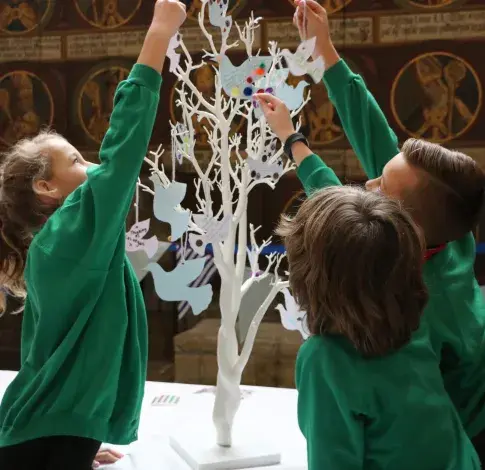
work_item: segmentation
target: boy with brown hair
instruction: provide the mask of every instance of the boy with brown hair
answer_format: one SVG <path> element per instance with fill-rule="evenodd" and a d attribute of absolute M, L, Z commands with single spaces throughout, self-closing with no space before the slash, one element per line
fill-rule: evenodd
<path fill-rule="evenodd" d="M 310 337 L 300 349 L 296 365 L 296 383 L 298 391 L 298 423 L 307 441 L 308 470 L 336 469 L 405 470 L 417 468 L 421 470 L 472 470 L 480 468 L 478 458 L 444 387 L 438 362 L 429 341 L 426 322 L 419 328 L 420 319 L 428 296 L 422 275 L 424 241 L 411 217 L 397 201 L 376 193 L 348 186 L 330 186 L 315 193 L 303 203 L 294 219 L 283 218 L 278 229 L 287 249 L 291 288 L 300 306 L 307 312 Z"/>
<path fill-rule="evenodd" d="M 361 77 L 353 72 L 339 56 L 332 43 L 325 9 L 313 0 L 296 0 L 295 22 L 302 37 L 317 37 L 314 57 L 323 56 L 326 66 L 324 81 L 330 98 L 337 110 L 348 138 L 369 178 L 365 188 L 402 201 L 424 233 L 428 248 L 423 273 L 430 297 L 424 317 L 430 326 L 430 337 L 439 361 L 445 386 L 458 411 L 466 431 L 480 452 L 479 436 L 485 429 L 485 301 L 474 276 L 475 242 L 471 231 L 477 222 L 484 198 L 485 175 L 473 159 L 463 154 L 421 140 L 409 139 L 399 151 L 397 138 Z M 300 140 L 292 145 L 293 156 L 298 166 L 298 175 L 307 193 L 329 185 L 341 184 L 332 171 Z M 284 143 L 295 131 L 284 105 L 266 95 L 260 98 L 268 104 L 265 108 L 268 121 Z"/>

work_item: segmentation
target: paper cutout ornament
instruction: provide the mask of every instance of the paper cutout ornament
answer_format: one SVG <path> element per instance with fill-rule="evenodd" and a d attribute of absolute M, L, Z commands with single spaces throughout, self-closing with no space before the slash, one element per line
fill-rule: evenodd
<path fill-rule="evenodd" d="M 250 169 L 250 175 L 253 180 L 260 180 L 266 178 L 270 178 L 275 184 L 279 179 L 283 172 L 283 162 L 281 158 L 279 158 L 274 162 L 269 163 L 277 150 L 276 138 L 270 142 L 270 143 L 265 149 L 260 159 L 247 158 L 247 163 Z"/>
<path fill-rule="evenodd" d="M 304 94 L 306 87 L 310 84 L 305 81 L 300 81 L 296 87 L 283 83 L 273 90 L 271 87 L 266 93 L 270 93 L 284 102 L 289 110 L 292 111 L 298 109 L 302 104 L 304 100 Z M 262 110 L 257 101 L 253 101 L 253 103 L 255 116 L 258 120 L 263 114 Z"/>
<path fill-rule="evenodd" d="M 208 0 L 209 8 L 208 6 L 209 14 L 209 20 L 211 25 L 218 27 L 222 27 L 225 25 L 225 21 L 227 14 L 229 0 Z"/>
<path fill-rule="evenodd" d="M 255 83 L 266 75 L 272 65 L 273 57 L 249 57 L 241 66 L 234 66 L 225 54 L 220 59 L 220 74 L 222 87 L 227 95 L 233 98 L 237 98 L 249 100 L 255 93 L 265 91 L 261 89 L 258 89 Z"/>
<path fill-rule="evenodd" d="M 146 219 L 146 220 L 135 223 L 126 234 L 126 252 L 134 252 L 142 250 L 147 254 L 148 258 L 152 258 L 158 250 L 159 244 L 158 240 L 156 236 L 146 239 L 143 238 L 148 232 L 150 225 L 150 219 Z"/>
<path fill-rule="evenodd" d="M 227 216 L 219 221 L 214 217 L 210 217 L 204 214 L 198 214 L 193 216 L 194 223 L 205 232 L 204 234 L 194 233 L 189 234 L 188 238 L 188 242 L 192 250 L 196 252 L 198 255 L 203 256 L 207 245 L 217 243 L 223 241 L 228 234 L 231 220 L 231 216 Z"/>
<path fill-rule="evenodd" d="M 190 219 L 190 212 L 181 208 L 180 205 L 186 195 L 187 185 L 179 182 L 173 181 L 167 187 L 163 186 L 158 176 L 154 174 L 149 179 L 153 182 L 154 186 L 153 208 L 155 217 L 161 221 L 170 224 L 171 230 L 171 236 L 170 241 L 174 242 L 180 238 L 187 230 Z"/>
<path fill-rule="evenodd" d="M 258 79 L 255 83 L 256 83 L 256 87 L 261 88 L 265 88 L 270 87 L 275 89 L 287 80 L 289 75 L 289 68 L 281 68 L 279 69 L 275 69 L 268 75 L 263 78 Z"/>
<path fill-rule="evenodd" d="M 212 286 L 209 284 L 199 287 L 190 287 L 191 283 L 198 278 L 204 268 L 206 262 L 206 258 L 199 258 L 192 260 L 187 260 L 180 262 L 172 271 L 166 272 L 158 263 L 149 263 L 146 269 L 153 275 L 155 290 L 159 298 L 166 301 L 187 301 L 191 307 L 195 316 L 204 311 L 209 305 L 213 296 Z"/>
<path fill-rule="evenodd" d="M 169 71 L 173 73 L 175 72 L 180 63 L 180 54 L 175 51 L 180 45 L 180 36 L 177 32 L 171 39 L 169 43 L 166 55 L 170 60 L 170 66 Z"/>
<path fill-rule="evenodd" d="M 301 76 L 309 74 L 316 83 L 320 83 L 323 78 L 323 76 L 325 69 L 325 65 L 322 57 L 312 61 L 310 59 L 315 48 L 316 42 L 316 37 L 301 42 L 294 54 L 286 48 L 282 52 L 283 57 L 285 58 L 292 76 Z"/>
<path fill-rule="evenodd" d="M 288 288 L 284 288 L 282 291 L 285 301 L 285 306 L 279 304 L 275 307 L 280 313 L 282 325 L 286 329 L 292 331 L 298 331 L 302 335 L 303 339 L 307 339 L 309 335 L 308 327 L 306 317 L 306 312 L 301 311 L 293 296 L 291 294 Z"/>

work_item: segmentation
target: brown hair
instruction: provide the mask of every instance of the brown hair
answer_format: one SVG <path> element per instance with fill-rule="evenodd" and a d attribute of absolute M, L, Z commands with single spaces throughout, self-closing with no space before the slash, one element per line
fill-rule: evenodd
<path fill-rule="evenodd" d="M 408 163 L 421 170 L 423 176 L 418 186 L 404 196 L 404 202 L 417 224 L 422 228 L 428 245 L 436 245 L 458 239 L 473 230 L 478 221 L 484 198 L 485 180 L 485 173 L 473 159 L 465 154 L 447 149 L 439 145 L 416 139 L 407 139 L 402 148 L 402 154 Z"/>
<path fill-rule="evenodd" d="M 304 202 L 293 219 L 283 216 L 276 232 L 284 239 L 288 257 L 290 286 L 299 305 L 307 314 L 308 327 L 311 334 L 335 334 L 345 336 L 361 354 L 367 357 L 384 355 L 406 344 L 419 325 L 421 315 L 428 298 L 422 275 L 424 245 L 417 228 L 409 214 L 398 203 L 379 194 L 348 186 L 334 186 L 316 192 Z"/>
<path fill-rule="evenodd" d="M 41 228 L 47 219 L 54 211 L 56 207 L 42 203 L 35 192 L 34 183 L 40 179 L 49 180 L 52 176 L 52 170 L 51 159 L 49 155 L 49 145 L 52 139 L 63 138 L 52 131 L 43 131 L 37 136 L 21 140 L 13 146 L 4 154 L 0 168 L 0 283 L 2 290 L 0 297 L 0 314 L 6 310 L 6 292 L 20 298 L 25 298 L 25 287 L 23 274 L 28 250 L 35 231 Z"/>

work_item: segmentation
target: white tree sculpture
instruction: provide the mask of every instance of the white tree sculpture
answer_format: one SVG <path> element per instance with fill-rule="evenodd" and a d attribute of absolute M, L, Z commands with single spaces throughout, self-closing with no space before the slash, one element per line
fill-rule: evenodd
<path fill-rule="evenodd" d="M 179 207 L 180 197 L 174 200 L 174 211 L 180 219 L 187 215 L 187 228 L 186 241 L 194 250 L 204 254 L 206 244 L 212 243 L 215 264 L 222 279 L 219 302 L 221 318 L 217 349 L 218 373 L 213 419 L 216 430 L 216 438 L 218 446 L 229 447 L 233 444 L 232 428 L 241 400 L 240 385 L 243 371 L 251 354 L 258 328 L 267 310 L 279 292 L 288 286 L 288 282 L 279 276 L 278 270 L 284 254 L 267 254 L 267 266 L 261 271 L 259 264 L 260 255 L 270 243 L 270 239 L 258 244 L 256 240 L 257 229 L 247 222 L 248 195 L 259 184 L 266 184 L 273 188 L 280 177 L 295 168 L 290 162 L 283 163 L 282 149 L 277 149 L 276 140 L 257 106 L 247 92 L 248 75 L 253 76 L 252 90 L 263 89 L 283 97 L 295 117 L 309 100 L 302 97 L 306 82 L 294 89 L 285 83 L 289 73 L 289 68 L 282 68 L 282 60 L 289 51 L 280 51 L 275 43 L 270 43 L 269 55 L 262 57 L 259 50 L 253 54 L 253 45 L 260 18 L 250 17 L 243 28 L 236 24 L 240 40 L 244 44 L 248 59 L 239 67 L 234 67 L 225 53 L 239 43 L 228 44 L 229 31 L 232 26 L 232 19 L 226 15 L 228 1 L 203 0 L 198 23 L 209 45 L 202 62 L 195 65 L 180 35 L 173 39 L 169 56 L 171 60 L 171 70 L 178 79 L 177 104 L 181 111 L 182 121 L 172 126 L 172 176 L 168 176 L 160 162 L 162 152 L 158 151 L 145 161 L 151 166 L 153 182 L 168 188 L 175 185 L 175 164 L 185 159 L 192 164 L 197 176 L 196 184 L 197 214 L 189 215 Z M 241 348 L 236 333 L 236 325 L 242 298 L 250 292 L 251 285 L 274 273 L 274 282 L 268 295 L 255 314 Z M 208 63 L 212 64 L 215 72 L 215 95 L 210 98 L 204 97 L 191 80 L 191 73 Z M 194 120 L 204 121 L 212 156 L 206 167 L 198 162 L 195 150 Z M 221 28 L 220 48 L 216 48 L 215 41 L 204 24 L 207 8 L 211 24 Z M 232 132 L 231 124 L 238 116 L 246 121 L 244 135 Z M 222 206 L 217 208 L 213 202 L 213 191 L 221 191 Z M 247 263 L 251 269 L 251 276 L 245 280 L 244 275 Z M 184 59 L 183 64 L 175 50 L 179 45 Z M 172 241 L 179 240 L 179 233 L 174 237 L 175 221 L 172 226 Z M 145 185 L 141 187 L 155 196 L 155 191 Z"/>

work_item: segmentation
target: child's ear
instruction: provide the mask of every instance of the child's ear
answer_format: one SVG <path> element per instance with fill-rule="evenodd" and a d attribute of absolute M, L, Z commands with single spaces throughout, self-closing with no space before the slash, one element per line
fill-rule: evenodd
<path fill-rule="evenodd" d="M 40 199 L 47 203 L 53 200 L 57 201 L 61 199 L 61 195 L 57 187 L 48 181 L 44 180 L 35 180 L 33 186 L 34 192 L 38 195 Z"/>

